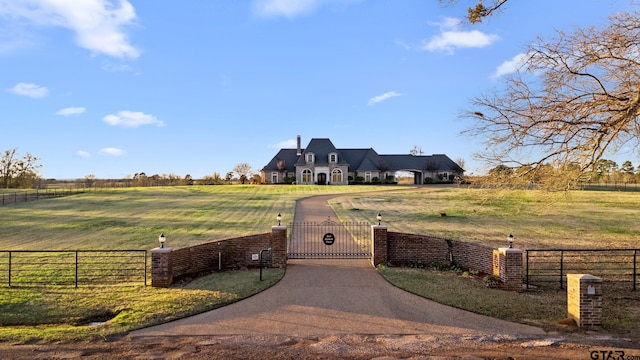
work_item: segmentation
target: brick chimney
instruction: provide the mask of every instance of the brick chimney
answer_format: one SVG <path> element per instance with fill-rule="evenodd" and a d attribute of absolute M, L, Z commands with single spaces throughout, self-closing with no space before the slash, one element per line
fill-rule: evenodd
<path fill-rule="evenodd" d="M 297 154 L 298 156 L 301 155 L 301 137 L 299 134 L 297 137 Z"/>

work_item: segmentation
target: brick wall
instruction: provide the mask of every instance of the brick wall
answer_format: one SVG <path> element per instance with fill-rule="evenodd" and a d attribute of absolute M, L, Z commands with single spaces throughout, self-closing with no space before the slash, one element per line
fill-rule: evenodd
<path fill-rule="evenodd" d="M 455 264 L 463 267 L 480 271 L 489 274 L 493 273 L 493 248 L 477 244 L 427 235 L 422 235 L 392 232 L 387 232 L 387 262 L 402 264 L 419 261 L 434 264 L 451 265 Z"/>
<path fill-rule="evenodd" d="M 180 278 L 214 270 L 229 270 L 245 268 L 256 268 L 260 265 L 259 261 L 252 258 L 254 254 L 260 254 L 261 250 L 272 249 L 268 252 L 263 252 L 263 267 L 278 267 L 282 268 L 286 266 L 286 227 L 274 226 L 271 233 L 267 233 L 227 239 L 179 249 L 166 248 L 152 250 L 152 286 L 163 287 L 169 286 L 175 280 Z"/>

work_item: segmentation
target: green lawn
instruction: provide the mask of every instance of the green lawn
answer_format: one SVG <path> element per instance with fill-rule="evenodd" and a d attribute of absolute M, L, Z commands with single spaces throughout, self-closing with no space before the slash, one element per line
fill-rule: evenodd
<path fill-rule="evenodd" d="M 524 248 L 545 247 L 640 247 L 640 193 L 584 191 L 560 194 L 531 191 L 511 191 L 432 186 L 417 189 L 389 186 L 248 186 L 234 185 L 137 188 L 101 190 L 68 197 L 42 200 L 0 207 L 0 250 L 150 249 L 158 246 L 158 235 L 163 231 L 167 237 L 166 245 L 178 248 L 232 237 L 269 232 L 278 212 L 282 214 L 284 226 L 293 220 L 295 199 L 319 194 L 344 194 L 330 202 L 341 219 L 347 221 L 373 221 L 379 211 L 390 231 L 439 235 L 504 247 L 509 232 L 516 236 L 516 246 Z M 253 294 L 278 281 L 284 272 L 272 269 L 264 274 L 268 281 L 257 282 L 257 272 L 252 270 L 214 275 L 191 284 L 193 288 L 161 289 L 141 286 L 101 287 L 79 287 L 9 288 L 0 284 L 0 339 L 22 342 L 32 339 L 63 340 L 103 338 L 221 306 Z M 491 291 L 488 295 L 472 297 L 477 301 L 450 304 L 474 311 L 523 322 L 548 324 L 562 312 L 563 302 L 551 297 L 545 299 L 556 304 L 543 307 L 555 314 L 541 319 L 539 309 L 519 311 L 516 320 L 493 309 L 499 304 L 493 298 L 509 299 L 511 306 L 533 302 L 531 295 Z M 469 286 L 478 291 L 476 284 L 450 287 L 454 280 L 436 281 L 440 275 L 419 274 L 399 269 L 392 269 L 382 273 L 393 282 L 417 293 L 428 283 L 427 293 L 442 295 L 436 300 L 446 303 L 463 295 L 449 296 L 458 288 Z M 638 319 L 626 317 L 612 323 L 612 329 L 627 329 Z M 624 306 L 631 301 L 637 309 L 638 295 L 624 293 Z M 96 327 L 86 324 L 110 317 L 110 321 Z M 461 284 L 471 284 L 468 278 Z"/>

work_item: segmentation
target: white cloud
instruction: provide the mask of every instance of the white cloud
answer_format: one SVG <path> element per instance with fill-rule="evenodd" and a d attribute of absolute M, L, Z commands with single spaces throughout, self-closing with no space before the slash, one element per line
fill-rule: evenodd
<path fill-rule="evenodd" d="M 423 41 L 422 49 L 430 51 L 442 51 L 449 54 L 453 54 L 455 49 L 464 48 L 480 48 L 488 46 L 498 39 L 498 35 L 486 34 L 478 30 L 466 31 L 460 30 L 461 20 L 453 18 L 446 18 L 443 22 L 431 24 L 436 25 L 440 27 L 440 34 L 434 36 L 428 41 Z"/>
<path fill-rule="evenodd" d="M 252 3 L 252 7 L 254 14 L 264 17 L 273 17 L 282 16 L 291 18 L 313 12 L 319 5 L 321 1 L 319 0 L 254 0 Z"/>
<path fill-rule="evenodd" d="M 279 142 L 277 144 L 270 146 L 277 149 L 290 148 L 296 148 L 297 146 L 297 140 L 295 139 L 290 139 Z"/>
<path fill-rule="evenodd" d="M 130 44 L 123 28 L 134 23 L 136 19 L 135 9 L 128 0 L 119 0 L 116 5 L 110 0 L 5 0 L 0 2 L 0 18 L 9 23 L 3 27 L 33 25 L 47 27 L 62 27 L 72 30 L 76 36 L 76 44 L 96 54 L 104 54 L 112 57 L 136 59 L 141 52 Z"/>
<path fill-rule="evenodd" d="M 104 148 L 99 151 L 100 154 L 110 156 L 121 156 L 125 154 L 127 152 L 126 151 L 121 149 L 110 147 L 106 148 Z"/>
<path fill-rule="evenodd" d="M 57 115 L 66 116 L 81 114 L 85 112 L 87 108 L 81 107 L 68 107 L 70 108 L 65 108 L 60 110 L 56 113 Z"/>
<path fill-rule="evenodd" d="M 496 68 L 496 71 L 492 75 L 493 78 L 497 78 L 507 74 L 515 72 L 519 70 L 524 64 L 526 60 L 526 53 L 520 53 L 511 59 L 504 62 Z"/>
<path fill-rule="evenodd" d="M 89 152 L 81 150 L 78 150 L 76 153 L 76 155 L 83 158 L 87 158 L 91 156 L 91 154 Z"/>
<path fill-rule="evenodd" d="M 252 0 L 251 8 L 255 15 L 261 17 L 279 17 L 294 18 L 300 16 L 307 15 L 312 13 L 321 7 L 326 6 L 332 6 L 336 8 L 341 8 L 352 3 L 357 2 L 362 0 Z"/>
<path fill-rule="evenodd" d="M 137 127 L 144 125 L 150 125 L 154 124 L 158 126 L 165 126 L 165 123 L 152 115 L 146 114 L 142 112 L 136 112 L 125 110 L 117 113 L 104 116 L 102 120 L 110 125 L 115 126 L 119 126 L 132 128 Z"/>
<path fill-rule="evenodd" d="M 32 83 L 28 83 L 20 82 L 12 87 L 8 91 L 14 94 L 34 98 L 40 98 L 48 96 L 49 92 L 47 88 L 42 86 L 37 85 Z"/>
<path fill-rule="evenodd" d="M 384 101 L 393 97 L 396 97 L 401 96 L 403 95 L 394 91 L 391 91 L 374 97 L 370 99 L 369 98 L 368 105 L 370 106 L 380 102 Z"/>

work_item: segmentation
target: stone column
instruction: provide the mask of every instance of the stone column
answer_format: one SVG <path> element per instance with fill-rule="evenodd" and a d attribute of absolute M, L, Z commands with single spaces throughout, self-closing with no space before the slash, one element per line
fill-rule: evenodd
<path fill-rule="evenodd" d="M 372 258 L 371 260 L 374 267 L 376 267 L 380 264 L 386 262 L 388 259 L 388 247 L 387 240 L 388 236 L 387 230 L 387 226 L 383 225 L 372 225 Z"/>
<path fill-rule="evenodd" d="M 168 247 L 164 248 L 155 248 L 151 250 L 151 283 L 152 287 L 168 287 L 172 284 L 173 278 L 172 255 L 172 248 Z"/>
<path fill-rule="evenodd" d="M 271 253 L 272 267 L 285 268 L 287 263 L 287 226 L 272 226 Z"/>
<path fill-rule="evenodd" d="M 499 248 L 493 252 L 493 267 L 494 275 L 499 277 L 502 283 L 501 289 L 515 291 L 522 291 L 522 283 L 523 267 L 522 250 L 514 248 Z"/>
<path fill-rule="evenodd" d="M 567 274 L 567 291 L 568 313 L 569 317 L 574 319 L 579 327 L 592 328 L 598 328 L 602 326 L 602 279 L 598 277 L 587 274 Z"/>

